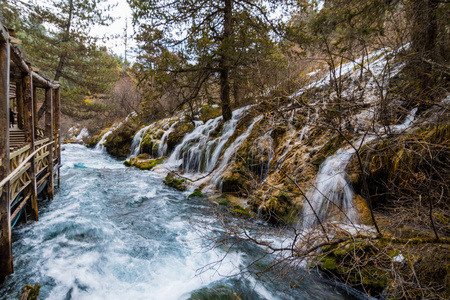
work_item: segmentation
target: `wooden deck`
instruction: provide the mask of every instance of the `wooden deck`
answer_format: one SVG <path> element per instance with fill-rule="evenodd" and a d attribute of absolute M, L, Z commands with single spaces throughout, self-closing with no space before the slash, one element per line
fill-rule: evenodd
<path fill-rule="evenodd" d="M 28 217 L 35 221 L 39 220 L 38 197 L 53 198 L 55 177 L 59 180 L 59 169 L 61 165 L 60 128 L 60 86 L 58 82 L 51 81 L 33 67 L 24 58 L 20 49 L 14 45 L 7 31 L 0 22 L 0 282 L 8 275 L 14 272 L 11 232 L 14 225 L 20 219 L 27 222 Z M 14 126 L 10 128 L 9 111 L 12 106 L 17 112 L 17 118 Z M 44 100 L 41 107 L 42 113 L 38 110 L 37 89 L 43 89 Z M 43 130 L 37 127 L 39 123 L 44 124 Z M 39 122 L 40 116 L 44 119 Z"/>

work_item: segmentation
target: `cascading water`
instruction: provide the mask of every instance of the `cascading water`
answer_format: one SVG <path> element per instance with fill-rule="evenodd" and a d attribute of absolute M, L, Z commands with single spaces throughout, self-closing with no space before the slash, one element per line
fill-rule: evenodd
<path fill-rule="evenodd" d="M 273 139 L 271 135 L 272 135 L 273 130 L 269 130 L 259 137 L 255 139 L 251 148 L 252 158 L 251 164 L 253 164 L 248 167 L 254 171 L 259 169 L 259 176 L 262 182 L 266 178 L 270 171 L 270 167 L 274 154 L 274 143 Z"/>
<path fill-rule="evenodd" d="M 142 128 L 138 131 L 136 133 L 133 138 L 133 140 L 130 149 L 130 153 L 128 158 L 135 157 L 139 155 L 141 151 L 141 146 L 142 140 L 144 136 L 146 131 L 152 126 L 150 125 L 149 125 Z"/>
<path fill-rule="evenodd" d="M 352 147 L 348 146 L 338 150 L 335 154 L 327 158 L 320 168 L 315 183 L 306 196 L 311 206 L 305 202 L 303 213 L 303 229 L 308 229 L 318 222 L 317 217 L 321 222 L 341 220 L 345 223 L 350 223 L 354 224 L 358 222 L 358 217 L 353 202 L 353 191 L 347 179 L 348 175 L 346 174 L 345 170 L 353 155 L 357 151 Z M 402 124 L 390 126 L 389 131 L 395 133 L 399 133 L 410 128 L 418 108 L 414 108 L 406 117 Z M 384 136 L 384 128 L 381 128 L 380 132 L 374 135 L 366 137 L 354 143 L 357 149 L 361 147 L 359 146 L 374 140 L 378 135 Z M 343 212 L 346 216 L 341 216 Z M 331 215 L 330 211 L 334 212 Z"/>
<path fill-rule="evenodd" d="M 164 132 L 163 136 L 161 137 L 161 141 L 158 146 L 158 150 L 157 154 L 159 158 L 160 157 L 167 155 L 168 144 L 167 143 L 169 135 L 172 133 L 175 127 L 178 123 L 179 122 L 174 122 L 169 128 L 168 130 Z"/>
<path fill-rule="evenodd" d="M 254 119 L 245 132 L 235 139 L 231 145 L 226 149 L 223 155 L 222 159 L 217 167 L 211 175 L 211 181 L 210 179 L 211 184 L 219 188 L 220 192 L 222 190 L 221 186 L 222 182 L 222 179 L 225 174 L 228 167 L 229 167 L 229 163 L 233 155 L 235 155 L 237 151 L 245 140 L 250 134 L 255 124 L 259 122 L 263 118 L 262 114 Z"/>
<path fill-rule="evenodd" d="M 122 126 L 124 122 L 126 122 L 131 118 L 137 116 L 137 113 L 135 112 L 131 112 L 125 119 L 125 120 L 115 125 L 111 126 L 111 128 L 104 134 L 103 135 L 99 142 L 96 145 L 94 149 L 97 151 L 101 152 L 105 152 L 105 150 L 104 143 L 106 142 L 106 138 L 109 136 L 116 130 Z"/>
<path fill-rule="evenodd" d="M 104 143 L 106 142 L 106 138 L 110 135 L 112 134 L 113 130 L 110 129 L 104 134 L 100 140 L 96 145 L 94 149 L 97 151 L 101 152 L 105 152 L 105 150 Z"/>
<path fill-rule="evenodd" d="M 183 169 L 188 172 L 197 173 L 204 171 L 210 172 L 216 165 L 219 159 L 223 149 L 228 140 L 233 134 L 239 121 L 244 114 L 251 106 L 247 106 L 233 111 L 232 118 L 223 124 L 221 136 L 216 137 L 219 130 L 219 126 L 222 121 L 222 117 L 208 120 L 205 124 L 197 124 L 194 130 L 185 136 L 180 144 L 175 148 L 168 161 L 167 165 L 173 168 Z"/>
<path fill-rule="evenodd" d="M 0 300 L 19 299 L 23 286 L 37 282 L 41 285 L 39 299 L 107 299 L 111 300 L 136 299 L 220 299 L 226 291 L 230 297 L 254 300 L 267 299 L 354 299 L 343 289 L 338 289 L 312 271 L 294 271 L 295 289 L 289 286 L 286 280 L 269 280 L 261 281 L 257 278 L 262 273 L 275 278 L 278 274 L 267 273 L 266 268 L 271 262 L 264 248 L 250 243 L 237 244 L 232 248 L 212 250 L 201 241 L 199 233 L 186 218 L 197 224 L 211 223 L 211 234 L 225 234 L 219 223 L 209 222 L 214 216 L 208 214 L 203 200 L 186 199 L 187 195 L 164 185 L 161 176 L 155 173 L 126 168 L 121 162 L 102 153 L 88 149 L 80 145 L 66 145 L 62 154 L 61 187 L 57 189 L 53 200 L 41 204 L 39 222 L 16 226 L 13 231 L 13 241 L 15 273 L 7 277 L 5 282 L 0 285 Z M 245 228 L 251 232 L 253 226 L 265 226 L 261 224 L 252 225 L 248 223 Z M 198 276 L 197 270 L 206 266 L 205 272 Z M 268 227 L 261 229 L 268 232 L 279 232 Z M 270 239 L 285 240 L 272 234 Z M 212 263 L 220 261 L 220 270 Z M 256 260 L 247 271 L 243 268 Z"/>
<path fill-rule="evenodd" d="M 317 176 L 315 185 L 310 192 L 306 196 L 311 204 L 312 208 L 307 204 L 304 205 L 303 214 L 303 228 L 309 228 L 317 222 L 314 211 L 320 220 L 324 221 L 326 217 L 330 216 L 330 210 L 333 210 L 333 213 L 341 210 L 345 213 L 349 220 L 353 223 L 357 222 L 357 215 L 353 208 L 353 192 L 347 180 L 345 170 L 355 150 L 351 148 L 340 149 L 332 156 L 327 158 L 321 166 Z M 340 214 L 333 215 L 342 217 Z"/>

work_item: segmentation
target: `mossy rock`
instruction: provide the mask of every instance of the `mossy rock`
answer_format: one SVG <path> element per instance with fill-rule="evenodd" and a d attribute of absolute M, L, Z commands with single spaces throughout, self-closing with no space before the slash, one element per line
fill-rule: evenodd
<path fill-rule="evenodd" d="M 175 188 L 181 191 L 185 191 L 187 187 L 187 184 L 186 179 L 179 177 L 176 173 L 172 172 L 169 172 L 163 182 L 167 185 L 171 187 Z"/>
<path fill-rule="evenodd" d="M 368 225 L 372 225 L 372 221 L 370 211 L 368 206 L 366 202 L 361 196 L 356 194 L 353 199 L 353 202 L 358 213 L 358 216 L 362 224 Z"/>
<path fill-rule="evenodd" d="M 251 215 L 251 213 L 246 209 L 238 205 L 236 206 L 234 206 L 230 213 L 235 216 L 238 217 L 245 218 L 249 218 Z"/>
<path fill-rule="evenodd" d="M 346 141 L 345 137 L 339 134 L 330 139 L 323 147 L 320 151 L 321 154 L 326 157 L 334 154 L 337 150 L 341 148 L 345 145 Z M 352 137 L 348 137 L 346 138 L 350 138 Z"/>
<path fill-rule="evenodd" d="M 242 171 L 238 168 L 234 168 L 234 170 L 230 173 L 224 176 L 222 180 L 222 192 L 227 193 L 231 193 L 239 195 L 243 195 L 247 193 L 251 188 L 251 181 L 247 179 L 247 176 L 244 176 Z"/>
<path fill-rule="evenodd" d="M 161 164 L 162 164 L 165 158 L 166 157 L 161 157 L 163 158 L 153 159 L 146 159 L 132 158 L 124 162 L 124 165 L 129 166 L 129 167 L 134 166 L 142 170 L 149 170 L 153 169 L 156 165 Z"/>
<path fill-rule="evenodd" d="M 276 149 L 280 144 L 284 136 L 287 131 L 287 127 L 285 126 L 276 126 L 273 130 L 271 136 L 274 142 L 274 148 Z"/>
<path fill-rule="evenodd" d="M 161 139 L 165 132 L 162 130 L 160 130 L 156 133 L 155 138 L 157 139 Z"/>
<path fill-rule="evenodd" d="M 141 152 L 146 153 L 151 155 L 155 154 L 153 152 L 153 147 L 155 142 L 152 138 L 152 135 L 148 133 L 146 133 L 142 139 L 140 149 Z"/>
<path fill-rule="evenodd" d="M 199 117 L 201 121 L 203 121 L 205 124 L 208 120 L 216 118 L 220 116 L 221 116 L 221 109 L 219 106 L 215 107 L 209 106 L 204 106 L 200 111 Z"/>
<path fill-rule="evenodd" d="M 21 299 L 30 300 L 36 300 L 38 299 L 41 286 L 37 282 L 34 287 L 30 285 L 25 285 L 22 291 Z"/>
<path fill-rule="evenodd" d="M 177 144 L 181 142 L 185 135 L 193 131 L 195 127 L 193 123 L 189 122 L 179 122 L 174 128 L 172 132 L 168 135 L 167 144 L 169 152 L 170 152 L 175 148 Z"/>
<path fill-rule="evenodd" d="M 291 224 L 297 222 L 299 214 L 301 210 L 301 204 L 297 203 L 294 203 L 293 198 L 287 193 L 281 191 L 273 195 L 267 202 L 260 207 L 261 217 L 270 223 L 277 224 Z"/>
<path fill-rule="evenodd" d="M 137 130 L 139 126 L 132 121 L 128 121 L 123 124 L 120 127 L 113 131 L 111 135 L 106 138 L 107 142 L 104 146 L 109 154 L 121 158 L 126 158 L 129 154 L 134 135 Z"/>
<path fill-rule="evenodd" d="M 237 293 L 233 291 L 230 287 L 222 285 L 217 285 L 219 286 L 208 287 L 202 288 L 193 292 L 190 297 L 189 300 L 240 300 L 245 299 L 242 297 Z"/>
<path fill-rule="evenodd" d="M 188 199 L 196 197 L 199 198 L 207 197 L 199 190 L 197 190 L 195 191 L 188 196 Z"/>

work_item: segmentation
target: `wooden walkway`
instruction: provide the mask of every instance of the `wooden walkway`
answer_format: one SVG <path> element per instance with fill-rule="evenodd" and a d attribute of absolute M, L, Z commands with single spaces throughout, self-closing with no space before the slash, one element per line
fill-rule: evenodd
<path fill-rule="evenodd" d="M 53 198 L 55 177 L 59 180 L 59 169 L 61 165 L 60 128 L 60 83 L 49 80 L 27 61 L 23 57 L 21 50 L 13 43 L 18 40 L 10 37 L 9 32 L 0 22 L 0 282 L 9 274 L 13 273 L 13 253 L 11 236 L 12 230 L 19 218 L 27 222 L 28 218 L 37 222 L 39 218 L 38 207 L 38 196 Z M 17 119 L 14 126 L 10 128 L 10 108 L 16 108 Z M 44 100 L 39 105 L 37 97 L 38 89 L 43 89 Z"/>

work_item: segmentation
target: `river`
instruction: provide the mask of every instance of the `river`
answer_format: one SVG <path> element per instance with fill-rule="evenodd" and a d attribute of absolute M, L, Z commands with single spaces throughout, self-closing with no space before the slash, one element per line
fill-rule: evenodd
<path fill-rule="evenodd" d="M 313 271 L 293 289 L 288 288 L 287 280 L 261 281 L 251 272 L 244 272 L 247 264 L 264 254 L 264 249 L 248 244 L 243 244 L 229 253 L 222 262 L 219 269 L 215 267 L 199 275 L 199 269 L 222 258 L 225 253 L 224 248 L 206 249 L 199 233 L 187 219 L 206 219 L 212 217 L 204 213 L 208 205 L 206 200 L 187 200 L 188 193 L 183 193 L 163 185 L 161 175 L 153 172 L 127 168 L 119 161 L 103 153 L 77 145 L 65 145 L 61 175 L 61 185 L 52 201 L 41 201 L 39 222 L 17 225 L 13 231 L 13 245 L 15 273 L 7 278 L 4 284 L 0 286 L 0 299 L 19 299 L 22 287 L 37 282 L 42 286 L 39 299 L 190 299 L 237 299 L 230 296 L 236 294 L 242 299 L 354 299 L 341 287 L 337 287 Z M 261 260 L 260 268 L 269 262 Z M 302 270 L 297 270 L 297 276 L 302 277 Z M 222 230 L 217 224 L 216 231 Z"/>

